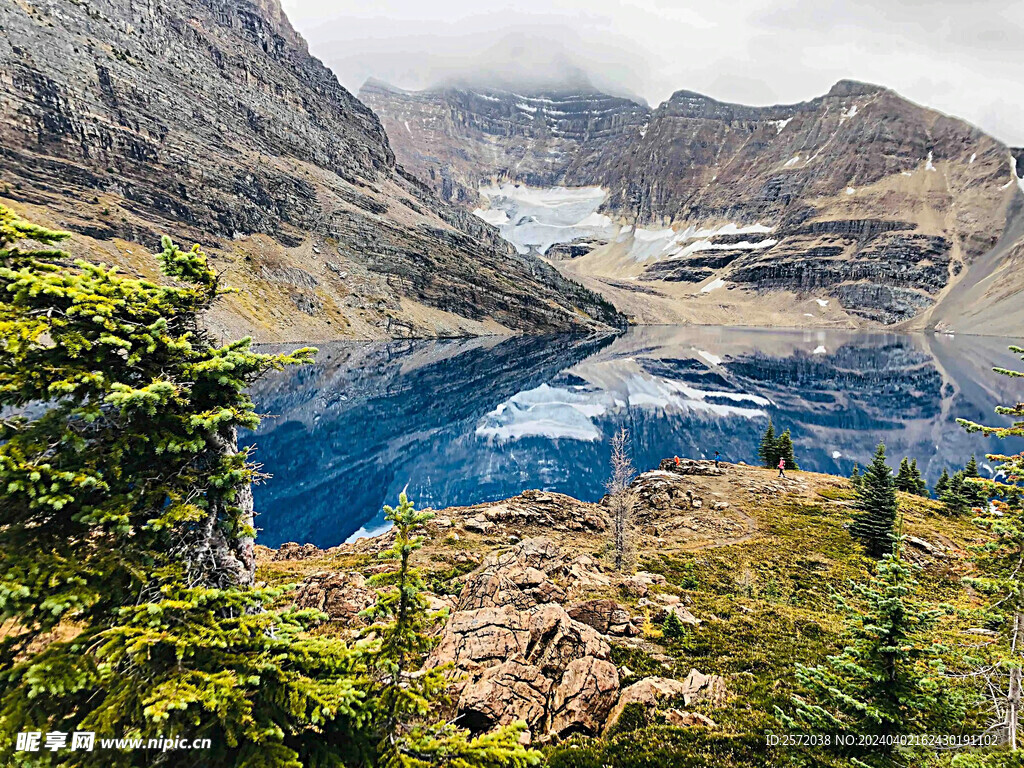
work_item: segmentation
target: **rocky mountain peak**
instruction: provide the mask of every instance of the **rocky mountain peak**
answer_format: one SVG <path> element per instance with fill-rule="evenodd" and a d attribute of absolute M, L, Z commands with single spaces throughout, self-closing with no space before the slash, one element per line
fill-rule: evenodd
<path fill-rule="evenodd" d="M 868 96 L 890 90 L 882 86 L 849 79 L 843 79 L 836 82 L 830 89 L 826 95 L 830 97 L 847 97 Z"/>

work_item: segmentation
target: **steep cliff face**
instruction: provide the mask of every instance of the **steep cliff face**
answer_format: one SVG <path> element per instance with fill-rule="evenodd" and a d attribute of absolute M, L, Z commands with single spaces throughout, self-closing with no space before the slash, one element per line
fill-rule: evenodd
<path fill-rule="evenodd" d="M 178 0 L 138 2 L 99 0 L 87 4 L 44 0 L 0 4 L 0 196 L 16 209 L 76 232 L 73 249 L 143 271 L 153 269 L 143 255 L 158 245 L 158 232 L 207 244 L 229 282 L 243 291 L 211 320 L 225 332 L 253 331 L 259 338 L 369 337 L 583 329 L 616 320 L 609 306 L 538 261 L 515 253 L 479 220 L 438 200 L 427 187 L 400 171 L 379 119 L 313 57 L 274 0 Z"/>
<path fill-rule="evenodd" d="M 405 91 L 371 79 L 360 90 L 359 95 L 381 118 L 403 166 L 427 182 L 446 200 L 476 205 L 480 182 L 492 178 L 511 179 L 542 188 L 564 183 L 578 185 L 586 170 L 569 174 L 569 170 L 602 163 L 615 154 L 617 147 L 626 146 L 647 121 L 649 109 L 638 103 L 577 86 L 550 89 L 517 91 L 497 89 L 447 87 L 417 92 Z"/>
<path fill-rule="evenodd" d="M 534 238 L 535 249 L 560 260 L 559 268 L 601 291 L 638 320 L 853 326 L 883 324 L 1003 333 L 1024 325 L 1024 315 L 1002 301 L 1024 286 L 993 279 L 1022 248 L 1017 220 L 1021 215 L 1016 153 L 968 123 L 913 104 L 882 87 L 842 80 L 822 97 L 801 104 L 761 107 L 727 104 L 683 90 L 652 111 L 637 105 L 610 115 L 611 128 L 577 131 L 572 142 L 554 146 L 548 135 L 568 135 L 558 124 L 564 110 L 536 96 L 486 94 L 487 130 L 481 130 L 475 104 L 449 89 L 428 94 L 436 120 L 431 125 L 415 106 L 424 94 L 404 94 L 377 86 L 369 99 L 390 133 L 405 133 L 395 145 L 399 160 L 422 173 L 436 156 L 464 180 L 498 179 L 533 186 L 600 187 L 606 195 L 592 215 L 605 215 L 598 227 L 567 229 L 569 241 Z M 521 247 L 538 228 L 537 210 L 524 217 L 522 199 L 509 206 L 511 184 L 481 214 Z M 996 306 L 987 319 L 946 298 L 966 280 L 986 287 L 971 298 Z M 507 114 L 512 128 L 496 129 L 495 113 Z M 517 165 L 506 160 L 516 145 L 524 152 Z"/>

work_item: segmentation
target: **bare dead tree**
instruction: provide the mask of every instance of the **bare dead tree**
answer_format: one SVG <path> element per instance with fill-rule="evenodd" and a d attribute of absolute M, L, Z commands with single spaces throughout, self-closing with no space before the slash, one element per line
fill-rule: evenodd
<path fill-rule="evenodd" d="M 1018 731 L 1022 694 L 1022 671 L 1020 665 L 1014 665 L 1009 667 L 1009 683 L 1008 687 L 1006 724 L 1007 734 L 1007 741 L 1015 752 L 1018 748 Z M 1011 655 L 1019 662 L 1024 646 L 1024 613 L 1018 610 L 1014 612 L 1011 636 Z"/>
<path fill-rule="evenodd" d="M 609 498 L 609 507 L 613 520 L 615 559 L 615 569 L 620 572 L 625 568 L 630 554 L 630 532 L 633 514 L 637 501 L 637 494 L 630 486 L 636 473 L 628 449 L 629 432 L 624 428 L 620 428 L 611 439 L 612 450 L 611 459 L 611 474 L 605 485 Z"/>

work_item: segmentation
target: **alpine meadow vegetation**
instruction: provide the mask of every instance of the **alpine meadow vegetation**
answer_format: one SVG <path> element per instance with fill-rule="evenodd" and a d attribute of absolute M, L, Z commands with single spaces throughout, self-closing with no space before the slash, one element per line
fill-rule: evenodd
<path fill-rule="evenodd" d="M 912 567 L 902 560 L 902 546 L 898 541 L 877 566 L 877 573 L 868 584 L 852 583 L 852 599 L 839 598 L 840 607 L 847 613 L 847 645 L 823 664 L 811 667 L 797 664 L 796 677 L 801 687 L 788 713 L 780 711 L 782 722 L 795 731 L 853 736 L 850 745 L 838 742 L 834 748 L 840 755 L 874 766 L 915 765 L 923 750 L 901 748 L 889 737 L 926 733 L 952 733 L 964 719 L 964 701 L 946 682 L 943 656 L 950 650 L 934 642 L 929 635 L 942 617 L 953 609 L 929 604 L 914 595 L 917 586 Z M 883 737 L 876 743 L 858 743 L 861 736 Z"/>

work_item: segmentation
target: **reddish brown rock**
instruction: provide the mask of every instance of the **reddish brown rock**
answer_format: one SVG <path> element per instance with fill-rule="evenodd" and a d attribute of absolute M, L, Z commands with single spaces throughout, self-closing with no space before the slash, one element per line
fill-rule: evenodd
<path fill-rule="evenodd" d="M 646 597 L 649 593 L 651 586 L 657 585 L 661 586 L 667 583 L 665 578 L 659 574 L 654 574 L 644 571 L 638 571 L 637 573 L 623 581 L 621 586 L 624 592 L 628 595 L 638 597 Z"/>
<path fill-rule="evenodd" d="M 606 729 L 611 728 L 618 720 L 626 706 L 630 704 L 640 704 L 651 710 L 657 709 L 669 700 L 681 700 L 684 706 L 688 707 L 695 704 L 705 704 L 712 707 L 720 706 L 724 702 L 727 692 L 724 681 L 719 675 L 704 675 L 694 668 L 684 681 L 660 677 L 645 678 L 624 689 L 606 721 Z"/>
<path fill-rule="evenodd" d="M 550 730 L 562 737 L 574 733 L 599 734 L 608 713 L 614 705 L 618 694 L 619 678 L 615 665 L 607 661 L 588 656 L 571 662 L 567 666 L 561 681 L 555 688 L 552 696 Z"/>
<path fill-rule="evenodd" d="M 572 619 L 564 608 L 556 604 L 549 604 L 540 607 L 530 613 L 529 620 L 530 638 L 526 658 L 546 671 L 559 674 L 574 660 L 589 656 L 605 660 L 610 657 L 610 647 L 606 640 L 593 628 Z"/>
<path fill-rule="evenodd" d="M 477 732 L 523 720 L 533 730 L 544 727 L 547 714 L 548 699 L 552 686 L 552 681 L 543 675 L 537 667 L 518 659 L 511 659 L 484 671 L 478 679 L 464 687 L 458 705 L 459 723 Z"/>
<path fill-rule="evenodd" d="M 727 694 L 727 689 L 723 678 L 718 675 L 706 675 L 693 668 L 684 682 L 685 690 L 683 694 L 684 704 L 688 707 L 697 703 L 706 704 L 713 707 L 721 706 L 725 701 Z"/>
<path fill-rule="evenodd" d="M 428 665 L 435 666 L 451 663 L 458 667 L 497 664 L 518 655 L 524 655 L 531 639 L 531 632 L 528 616 L 512 607 L 506 606 L 501 608 L 490 607 L 467 611 L 458 611 L 451 616 L 442 633 L 440 641 L 428 660 Z"/>
<path fill-rule="evenodd" d="M 602 634 L 624 636 L 634 636 L 640 632 L 632 622 L 632 618 L 627 610 L 614 600 L 610 599 L 596 599 L 574 604 L 568 608 L 569 615 L 574 619 L 590 626 Z"/>
<path fill-rule="evenodd" d="M 363 624 L 358 614 L 375 603 L 377 596 L 376 591 L 366 587 L 365 580 L 361 574 L 353 572 L 347 573 L 326 572 L 316 574 L 306 579 L 300 586 L 294 603 L 300 608 L 310 608 L 322 611 L 332 620 L 355 626 Z"/>

